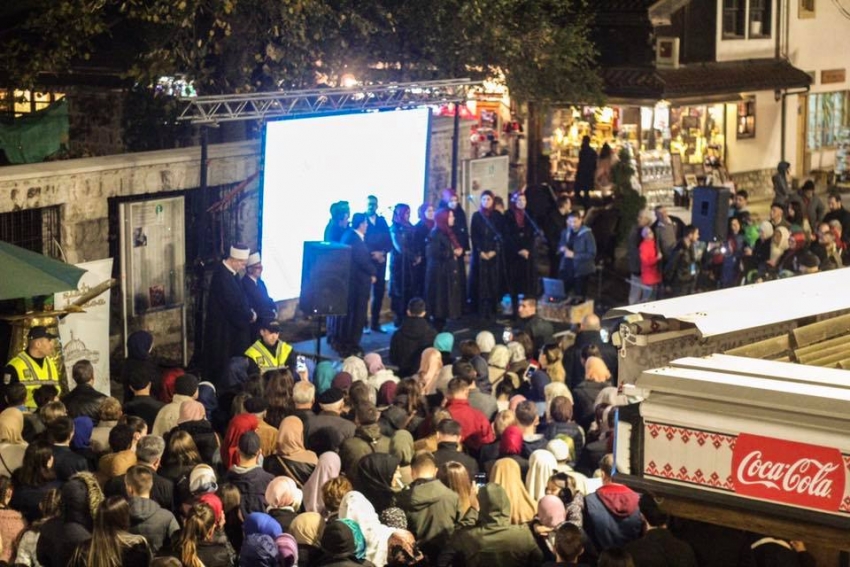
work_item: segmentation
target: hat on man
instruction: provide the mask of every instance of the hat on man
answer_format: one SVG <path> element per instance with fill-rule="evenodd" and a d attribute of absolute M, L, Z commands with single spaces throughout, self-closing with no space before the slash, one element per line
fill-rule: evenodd
<path fill-rule="evenodd" d="M 269 318 L 263 318 L 260 323 L 260 328 L 268 331 L 276 333 L 280 333 L 281 329 L 280 324 L 277 320 Z"/>
<path fill-rule="evenodd" d="M 230 249 L 229 257 L 238 260 L 248 260 L 250 256 L 250 249 L 241 245 L 237 244 L 231 246 Z"/>
<path fill-rule="evenodd" d="M 786 161 L 783 160 L 778 163 L 777 168 L 778 169 L 784 171 L 788 170 L 790 167 L 790 163 Z"/>
<path fill-rule="evenodd" d="M 247 267 L 250 267 L 261 263 L 261 257 L 259 252 L 255 252 L 251 254 L 250 255 L 247 260 Z"/>
<path fill-rule="evenodd" d="M 58 337 L 52 334 L 48 331 L 47 327 L 43 326 L 35 326 L 30 329 L 28 335 L 28 339 L 33 340 L 43 338 L 54 339 Z"/>
<path fill-rule="evenodd" d="M 248 457 L 252 457 L 258 454 L 261 448 L 261 444 L 260 439 L 256 432 L 252 431 L 247 431 L 239 438 L 238 446 L 239 452 Z"/>
<path fill-rule="evenodd" d="M 269 405 L 267 400 L 264 398 L 255 396 L 245 400 L 244 407 L 247 413 L 256 414 L 262 413 L 267 410 Z"/>
<path fill-rule="evenodd" d="M 339 402 L 344 399 L 344 395 L 343 391 L 336 387 L 332 387 L 325 391 L 319 396 L 318 401 L 320 405 L 331 405 Z"/>

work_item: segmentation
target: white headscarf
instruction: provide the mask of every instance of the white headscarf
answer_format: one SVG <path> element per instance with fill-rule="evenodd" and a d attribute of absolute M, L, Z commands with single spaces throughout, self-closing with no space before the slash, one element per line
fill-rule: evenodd
<path fill-rule="evenodd" d="M 381 523 L 373 505 L 366 498 L 363 494 L 357 491 L 351 491 L 344 496 L 340 504 L 339 519 L 349 519 L 357 523 L 360 527 L 366 542 L 366 558 L 378 567 L 386 564 L 388 552 L 388 540 L 395 530 Z"/>
<path fill-rule="evenodd" d="M 556 468 L 558 464 L 554 454 L 545 449 L 538 449 L 531 453 L 529 460 L 529 469 L 526 478 L 526 487 L 530 496 L 536 501 L 539 501 L 542 497 L 546 495 L 546 489 L 549 478 L 556 472 Z"/>
<path fill-rule="evenodd" d="M 342 371 L 347 372 L 352 376 L 352 382 L 361 381 L 366 381 L 368 377 L 368 371 L 364 360 L 355 356 L 350 356 L 343 360 Z"/>

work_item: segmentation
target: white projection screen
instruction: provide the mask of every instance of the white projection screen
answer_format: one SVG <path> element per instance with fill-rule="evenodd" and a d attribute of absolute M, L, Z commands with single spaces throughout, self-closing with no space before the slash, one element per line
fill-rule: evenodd
<path fill-rule="evenodd" d="M 263 277 L 273 300 L 296 299 L 300 294 L 303 248 L 304 241 L 321 241 L 330 216 L 329 209 L 332 203 L 342 200 L 350 202 L 351 213 L 365 212 L 367 195 L 376 195 L 380 212 L 391 225 L 393 207 L 398 203 L 410 204 L 413 224 L 418 221 L 416 212 L 425 195 L 430 134 L 430 108 L 326 115 L 266 122 L 264 136 L 264 167 L 261 208 L 261 247 L 264 270 Z"/>

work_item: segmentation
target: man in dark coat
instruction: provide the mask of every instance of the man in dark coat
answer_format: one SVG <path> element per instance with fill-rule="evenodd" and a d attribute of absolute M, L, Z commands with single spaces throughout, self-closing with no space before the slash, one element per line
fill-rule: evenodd
<path fill-rule="evenodd" d="M 432 346 L 437 333 L 435 329 L 431 326 L 426 317 L 426 304 L 422 298 L 416 297 L 408 301 L 406 316 L 401 325 L 392 336 L 389 350 L 390 361 L 399 368 L 398 376 L 407 377 L 417 373 L 420 364 L 421 354 L 424 349 Z"/>
<path fill-rule="evenodd" d="M 636 567 L 696 567 L 697 563 L 694 551 L 688 543 L 675 537 L 668 529 L 669 515 L 660 510 L 654 498 L 648 494 L 642 494 L 639 500 L 639 509 L 645 532 L 642 538 L 626 544 L 625 549 L 631 556 Z"/>
<path fill-rule="evenodd" d="M 373 267 L 375 277 L 372 282 L 371 314 L 370 327 L 372 331 L 383 333 L 385 332 L 380 326 L 380 316 L 386 285 L 387 254 L 393 249 L 389 226 L 383 216 L 377 214 L 378 198 L 370 194 L 367 198 L 367 227 L 364 241 L 368 249 Z"/>
<path fill-rule="evenodd" d="M 597 166 L 597 156 L 596 152 L 590 145 L 590 136 L 584 136 L 581 145 L 575 181 L 575 193 L 580 196 L 584 204 L 585 208 L 589 208 L 590 202 L 590 191 L 595 187 L 595 178 Z"/>
<path fill-rule="evenodd" d="M 843 207 L 841 193 L 834 192 L 829 195 L 827 201 L 828 211 L 823 218 L 823 222 L 828 223 L 833 220 L 838 220 L 842 226 L 842 237 L 845 241 L 850 238 L 850 212 Z"/>
<path fill-rule="evenodd" d="M 618 354 L 616 348 L 610 344 L 603 341 L 600 333 L 601 325 L 598 315 L 593 314 L 584 317 L 581 323 L 580 330 L 577 334 L 574 344 L 567 349 L 562 360 L 569 384 L 571 390 L 579 385 L 585 378 L 584 363 L 581 358 L 582 350 L 593 343 L 599 347 L 603 359 L 612 375 L 614 383 L 618 374 Z"/>
<path fill-rule="evenodd" d="M 352 225 L 343 235 L 341 243 L 351 247 L 351 261 L 347 307 L 347 314 L 338 318 L 334 324 L 335 333 L 332 346 L 342 357 L 361 352 L 360 342 L 367 319 L 368 303 L 372 284 L 377 281 L 376 270 L 367 246 L 364 240 L 367 229 L 368 221 L 365 213 L 357 213 L 352 218 Z"/>
<path fill-rule="evenodd" d="M 227 258 L 215 266 L 207 298 L 205 325 L 203 345 L 204 379 L 218 385 L 231 357 L 242 355 L 251 343 L 250 326 L 257 318 L 257 314 L 251 310 L 238 278 L 238 273 L 245 268 L 249 255 L 249 249 L 233 245 Z"/>
<path fill-rule="evenodd" d="M 99 419 L 100 403 L 106 396 L 94 388 L 94 368 L 89 360 L 79 360 L 74 365 L 72 371 L 72 377 L 76 385 L 72 391 L 60 399 L 65 406 L 69 416 L 73 418 L 85 416 L 91 418 L 96 424 Z"/>
<path fill-rule="evenodd" d="M 277 309 L 275 303 L 269 295 L 266 285 L 261 278 L 263 269 L 260 253 L 256 252 L 249 256 L 246 267 L 246 273 L 240 282 L 249 306 L 257 315 L 257 319 L 251 326 L 251 339 L 255 338 L 260 330 L 260 322 L 266 320 L 275 320 L 277 316 Z"/>

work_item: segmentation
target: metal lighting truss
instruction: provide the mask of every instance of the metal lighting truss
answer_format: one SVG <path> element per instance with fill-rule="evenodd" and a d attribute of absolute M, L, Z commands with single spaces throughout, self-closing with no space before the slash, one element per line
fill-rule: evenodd
<path fill-rule="evenodd" d="M 204 96 L 180 99 L 187 104 L 178 119 L 200 125 L 247 120 L 262 121 L 278 117 L 343 111 L 397 109 L 440 104 L 465 102 L 473 89 L 480 86 L 480 82 L 473 82 L 469 79 L 450 80 L 358 86 L 350 88 L 335 88 L 271 92 L 235 95 Z"/>

